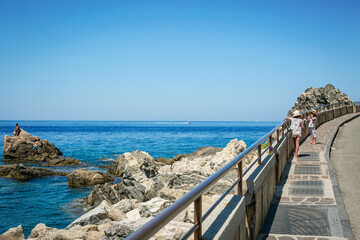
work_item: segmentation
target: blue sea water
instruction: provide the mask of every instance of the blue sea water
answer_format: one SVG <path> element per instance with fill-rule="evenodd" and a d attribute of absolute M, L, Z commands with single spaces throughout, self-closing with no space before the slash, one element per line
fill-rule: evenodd
<path fill-rule="evenodd" d="M 228 142 L 235 138 L 244 140 L 248 146 L 254 142 L 278 124 L 278 122 L 190 122 L 192 123 L 169 121 L 150 122 L 132 121 L 18 121 L 20 127 L 30 133 L 43 139 L 47 139 L 61 150 L 64 155 L 81 160 L 86 163 L 85 168 L 104 171 L 98 167 L 114 160 L 114 153 L 119 154 L 136 150 L 146 151 L 155 158 L 160 157 L 173 158 L 176 154 L 194 152 L 197 148 L 206 146 L 225 147 Z M 69 187 L 65 176 L 37 178 L 30 181 L 19 181 L 0 177 L 0 234 L 12 227 L 22 224 L 26 236 L 30 234 L 32 228 L 41 222 L 51 227 L 64 228 L 83 213 L 81 208 L 77 206 L 78 199 L 88 196 L 92 188 L 75 188 Z M 0 121 L 0 138 L 13 133 L 15 121 Z M 54 170 L 71 171 L 75 168 L 56 168 Z M 25 163 L 30 166 L 41 166 L 34 163 Z M 4 144 L 1 140 L 1 150 Z M 2 160 L 2 150 L 0 156 Z"/>

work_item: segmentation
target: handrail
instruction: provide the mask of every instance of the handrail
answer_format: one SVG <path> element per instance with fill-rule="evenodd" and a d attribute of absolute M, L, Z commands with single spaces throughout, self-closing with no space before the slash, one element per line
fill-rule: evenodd
<path fill-rule="evenodd" d="M 201 231 L 201 223 L 215 208 L 225 196 L 227 194 L 238 184 L 242 182 L 242 178 L 257 161 L 261 165 L 261 157 L 269 148 L 273 144 L 272 139 L 273 134 L 277 132 L 277 140 L 279 137 L 280 132 L 282 129 L 282 136 L 284 136 L 286 130 L 288 130 L 288 125 L 286 120 L 284 120 L 245 150 L 212 175 L 200 183 L 187 193 L 161 212 L 151 220 L 146 223 L 136 231 L 125 239 L 130 240 L 148 239 L 152 236 L 182 211 L 186 209 L 190 204 L 200 199 L 200 210 L 194 209 L 195 215 L 200 213 L 200 215 L 192 228 L 185 235 L 183 239 L 188 238 L 193 232 L 195 235 L 195 239 L 198 239 L 199 233 L 195 233 L 200 229 Z M 241 173 L 239 177 L 225 193 L 213 205 L 205 214 L 204 216 L 201 216 L 201 195 L 217 182 L 232 169 L 237 166 L 241 166 L 242 160 L 248 153 L 257 149 L 258 147 L 259 153 L 258 158 L 252 162 L 244 172 L 240 169 L 238 169 Z M 302 112 L 301 114 L 305 114 L 313 109 L 320 109 L 323 107 L 331 107 L 342 104 L 343 102 L 324 105 Z M 272 144 L 261 152 L 262 143 L 266 141 L 268 138 Z M 350 102 L 350 106 L 354 103 Z"/>

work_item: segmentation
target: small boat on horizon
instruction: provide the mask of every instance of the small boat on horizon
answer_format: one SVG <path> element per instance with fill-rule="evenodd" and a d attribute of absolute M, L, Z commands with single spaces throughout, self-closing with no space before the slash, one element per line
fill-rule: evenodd
<path fill-rule="evenodd" d="M 187 124 L 191 124 L 191 122 L 189 121 L 187 122 L 185 123 Z"/>

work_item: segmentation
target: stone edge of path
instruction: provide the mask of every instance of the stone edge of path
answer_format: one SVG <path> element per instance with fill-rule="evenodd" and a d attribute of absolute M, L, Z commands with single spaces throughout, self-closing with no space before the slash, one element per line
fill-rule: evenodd
<path fill-rule="evenodd" d="M 350 240 L 354 240 L 354 238 L 351 227 L 349 218 L 344 204 L 342 198 L 340 190 L 337 179 L 333 172 L 333 166 L 332 168 L 330 157 L 331 147 L 338 133 L 340 128 L 346 123 L 358 117 L 360 117 L 360 113 L 355 115 L 350 118 L 345 120 L 339 124 L 338 125 L 332 134 L 328 143 L 326 147 L 326 150 L 325 155 L 328 166 L 329 175 L 333 186 L 333 190 L 339 213 L 340 223 L 341 221 L 341 226 L 343 230 L 344 237 L 348 238 Z"/>

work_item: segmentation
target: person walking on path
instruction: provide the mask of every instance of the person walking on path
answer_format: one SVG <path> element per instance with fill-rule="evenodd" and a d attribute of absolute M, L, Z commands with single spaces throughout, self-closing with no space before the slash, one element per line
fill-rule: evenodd
<path fill-rule="evenodd" d="M 291 130 L 294 143 L 294 155 L 297 159 L 298 158 L 298 154 L 300 142 L 300 140 L 302 136 L 302 131 L 306 132 L 305 131 L 303 123 L 302 116 L 298 110 L 295 110 L 292 117 L 285 118 L 291 121 L 290 131 Z"/>
<path fill-rule="evenodd" d="M 317 144 L 316 141 L 316 128 L 317 114 L 316 110 L 312 109 L 314 110 L 309 111 L 310 117 L 309 119 L 307 117 L 308 122 L 309 121 L 309 125 L 308 125 L 310 132 L 311 140 L 310 144 Z"/>
<path fill-rule="evenodd" d="M 15 125 L 14 136 L 19 136 L 21 131 L 20 127 L 19 126 L 17 122 Z"/>

